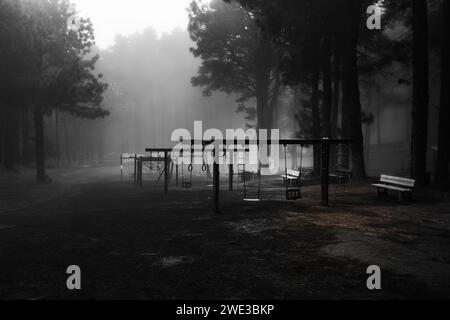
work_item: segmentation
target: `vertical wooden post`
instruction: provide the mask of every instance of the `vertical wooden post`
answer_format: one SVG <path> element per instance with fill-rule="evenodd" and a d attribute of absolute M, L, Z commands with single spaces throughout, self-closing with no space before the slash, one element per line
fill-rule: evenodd
<path fill-rule="evenodd" d="M 213 165 L 213 177 L 214 183 L 213 181 L 214 189 L 213 187 L 214 193 L 214 197 L 213 195 L 214 202 L 214 206 L 216 213 L 219 213 L 219 205 L 220 185 L 220 178 L 219 165 L 216 160 Z"/>
<path fill-rule="evenodd" d="M 176 171 L 175 169 L 176 173 L 176 185 L 178 188 L 179 184 L 179 166 L 180 165 L 176 164 Z"/>
<path fill-rule="evenodd" d="M 232 162 L 230 165 L 229 163 L 229 191 L 233 191 L 233 186 L 234 170 Z"/>
<path fill-rule="evenodd" d="M 137 155 L 135 155 L 134 158 L 134 170 L 133 175 L 134 183 L 137 184 L 137 168 L 138 170 L 137 163 Z"/>
<path fill-rule="evenodd" d="M 143 162 L 141 157 L 139 157 L 138 162 L 138 168 L 139 174 L 138 172 L 139 178 L 138 176 L 139 182 L 139 184 L 142 188 L 143 184 Z"/>
<path fill-rule="evenodd" d="M 135 164 L 134 179 L 136 184 L 139 184 L 139 159 L 135 157 L 135 162 L 136 166 Z"/>
<path fill-rule="evenodd" d="M 120 159 L 121 173 L 121 180 L 123 180 L 123 156 L 121 155 Z"/>
<path fill-rule="evenodd" d="M 168 153 L 166 150 L 164 153 L 164 191 L 166 196 L 168 193 L 169 174 L 168 157 Z"/>
<path fill-rule="evenodd" d="M 330 157 L 330 146 L 328 142 L 324 141 L 321 148 L 321 168 L 321 195 L 322 201 L 321 201 L 323 206 L 329 206 L 329 177 L 330 165 L 329 161 Z"/>

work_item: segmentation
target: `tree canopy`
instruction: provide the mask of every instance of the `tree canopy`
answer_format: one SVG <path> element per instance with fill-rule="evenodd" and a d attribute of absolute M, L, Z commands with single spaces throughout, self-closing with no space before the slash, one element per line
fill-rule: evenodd
<path fill-rule="evenodd" d="M 0 6 L 1 10 L 0 39 L 2 70 L 0 77 L 1 94 L 0 99 L 9 111 L 18 106 L 35 109 L 36 149 L 39 180 L 45 180 L 44 167 L 43 122 L 42 118 L 44 113 L 57 109 L 71 114 L 77 117 L 93 119 L 106 116 L 109 112 L 102 108 L 101 104 L 107 85 L 101 81 L 102 76 L 95 73 L 95 65 L 99 56 L 92 55 L 91 51 L 95 43 L 92 24 L 90 20 L 79 17 L 74 6 L 67 0 L 0 0 Z"/>
<path fill-rule="evenodd" d="M 256 111 L 258 119 L 258 127 L 272 128 L 270 121 L 272 117 L 273 105 L 279 94 L 280 86 L 278 69 L 281 51 L 270 38 L 265 36 L 256 25 L 254 15 L 236 3 L 229 4 L 219 0 L 213 0 L 209 5 L 198 1 L 193 1 L 191 5 L 189 29 L 192 40 L 196 43 L 196 47 L 191 49 L 194 56 L 202 59 L 202 64 L 199 69 L 198 75 L 192 79 L 192 85 L 204 87 L 204 93 L 209 96 L 212 91 L 222 91 L 230 94 L 234 93 L 239 96 L 238 101 L 244 103 L 255 98 L 257 103 Z"/>

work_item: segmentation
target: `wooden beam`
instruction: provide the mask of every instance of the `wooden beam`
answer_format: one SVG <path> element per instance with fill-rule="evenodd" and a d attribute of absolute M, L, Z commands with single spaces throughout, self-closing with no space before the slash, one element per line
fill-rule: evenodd
<path fill-rule="evenodd" d="M 123 180 L 123 159 L 122 154 L 120 158 L 121 173 L 121 180 Z"/>
<path fill-rule="evenodd" d="M 170 152 L 174 149 L 172 148 L 146 148 L 145 151 L 148 152 L 156 152 L 156 153 L 160 152 L 161 153 L 166 152 Z"/>
<path fill-rule="evenodd" d="M 134 159 L 134 170 L 133 175 L 134 183 L 137 184 L 137 157 L 135 154 Z"/>
<path fill-rule="evenodd" d="M 229 164 L 229 191 L 233 191 L 233 185 L 234 171 L 233 164 Z"/>
<path fill-rule="evenodd" d="M 168 164 L 169 160 L 168 153 L 166 150 L 164 153 L 164 192 L 166 196 L 168 193 L 169 175 L 169 166 Z"/>
<path fill-rule="evenodd" d="M 282 145 L 311 145 L 334 144 L 346 144 L 356 142 L 352 139 L 340 139 L 318 138 L 307 138 L 305 139 L 280 139 L 277 141 L 273 141 L 277 144 Z M 241 145 L 260 144 L 260 139 L 251 139 L 247 138 L 244 140 L 240 140 L 236 139 L 233 141 L 231 141 L 224 139 L 220 142 L 220 140 L 191 140 L 186 142 L 186 144 L 197 145 L 204 145 L 202 146 L 210 145 L 214 143 L 218 143 L 224 145 Z M 273 144 L 271 140 L 265 141 L 268 145 Z"/>
<path fill-rule="evenodd" d="M 220 173 L 219 164 L 215 162 L 214 161 L 213 168 L 213 181 L 214 189 L 213 187 L 214 193 L 213 197 L 214 201 L 214 208 L 216 213 L 219 213 L 219 206 L 220 186 Z"/>

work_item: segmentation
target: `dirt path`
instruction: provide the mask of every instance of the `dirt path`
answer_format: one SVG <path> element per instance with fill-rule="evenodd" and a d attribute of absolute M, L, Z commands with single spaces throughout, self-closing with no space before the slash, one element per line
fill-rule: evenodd
<path fill-rule="evenodd" d="M 304 190 L 304 199 L 297 202 L 267 200 L 260 203 L 244 203 L 239 192 L 234 194 L 223 192 L 222 215 L 217 215 L 211 210 L 210 191 L 200 185 L 194 190 L 173 190 L 166 198 L 159 187 L 149 183 L 142 189 L 121 181 L 108 169 L 84 169 L 57 176 L 72 182 L 69 190 L 50 200 L 0 215 L 0 298 L 17 299 L 61 298 L 190 299 L 269 299 L 314 299 L 318 298 L 341 299 L 432 298 L 450 296 L 448 271 L 450 266 L 448 203 L 434 204 L 419 200 L 414 204 L 399 204 L 394 200 L 377 201 L 368 187 L 354 186 L 329 209 L 318 206 L 318 189 L 311 186 Z M 383 291 L 369 292 L 366 287 L 366 267 L 377 263 L 383 270 Z M 75 293 L 66 290 L 66 267 L 75 264 L 81 267 L 83 276 L 82 291 Z"/>

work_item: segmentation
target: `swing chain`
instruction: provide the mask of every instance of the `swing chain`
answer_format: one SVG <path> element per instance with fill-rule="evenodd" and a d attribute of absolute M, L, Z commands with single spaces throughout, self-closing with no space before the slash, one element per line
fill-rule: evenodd
<path fill-rule="evenodd" d="M 207 162 L 205 160 L 205 147 L 203 147 L 202 156 L 202 161 L 203 163 L 202 168 L 202 172 L 206 172 L 207 170 Z"/>

